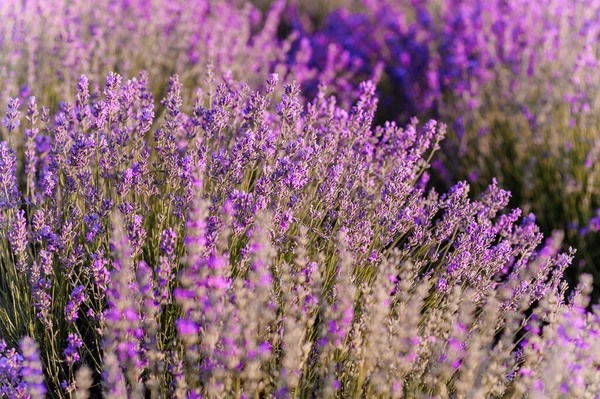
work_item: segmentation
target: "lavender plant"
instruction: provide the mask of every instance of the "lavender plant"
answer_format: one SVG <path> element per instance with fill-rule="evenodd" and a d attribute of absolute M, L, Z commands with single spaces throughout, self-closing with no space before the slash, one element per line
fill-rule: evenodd
<path fill-rule="evenodd" d="M 30 99 L 25 107 L 13 100 L 7 114 L 8 138 L 0 144 L 1 185 L 0 304 L 0 392 L 7 397 L 87 397 L 101 394 L 107 397 L 417 397 L 424 395 L 440 397 L 552 395 L 594 397 L 600 388 L 597 334 L 600 314 L 585 312 L 591 284 L 587 275 L 569 297 L 562 276 L 574 253 L 562 253 L 559 234 L 544 241 L 532 215 L 523 217 L 519 209 L 504 211 L 511 195 L 494 181 L 478 200 L 469 200 L 469 185 L 461 181 L 444 195 L 426 188 L 431 160 L 447 128 L 432 120 L 420 127 L 414 118 L 404 129 L 391 122 L 373 128 L 377 102 L 373 82 L 362 83 L 355 106 L 347 112 L 322 84 L 315 99 L 305 104 L 298 83 L 279 84 L 277 74 L 270 75 L 258 91 L 226 74 L 218 83 L 210 72 L 205 90 L 197 89 L 193 107 L 186 113 L 179 76 L 170 77 L 160 112 L 148 87 L 147 73 L 128 80 L 112 72 L 99 92 L 90 94 L 87 77 L 81 76 L 73 102 L 63 102 L 55 114 Z"/>
<path fill-rule="evenodd" d="M 358 83 L 367 74 L 380 78 L 379 87 L 383 101 L 383 118 L 404 121 L 415 115 L 443 120 L 450 124 L 449 135 L 433 164 L 437 187 L 449 187 L 457 180 L 469 180 L 476 195 L 485 191 L 490 180 L 494 177 L 514 194 L 513 204 L 534 212 L 543 231 L 549 234 L 554 229 L 564 230 L 567 244 L 579 248 L 576 270 L 597 273 L 595 266 L 598 262 L 597 210 L 600 206 L 596 179 L 597 143 L 598 76 L 597 48 L 598 6 L 597 2 L 552 0 L 541 4 L 517 0 L 503 1 L 416 1 L 404 2 L 378 0 L 363 2 L 362 10 L 351 9 L 355 2 L 346 2 L 344 7 L 329 14 L 323 27 L 312 29 L 297 18 L 313 48 L 313 65 L 321 69 L 329 46 L 336 46 L 359 68 L 353 80 Z"/>

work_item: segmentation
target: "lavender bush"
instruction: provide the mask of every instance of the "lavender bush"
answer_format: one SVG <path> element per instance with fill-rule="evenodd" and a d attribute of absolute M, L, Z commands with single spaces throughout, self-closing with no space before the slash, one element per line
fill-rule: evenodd
<path fill-rule="evenodd" d="M 338 46 L 360 69 L 353 80 L 358 83 L 365 75 L 380 76 L 379 86 L 383 100 L 383 117 L 403 121 L 413 116 L 440 118 L 450 124 L 449 138 L 433 163 L 437 185 L 449 187 L 457 180 L 470 180 L 475 194 L 483 192 L 493 177 L 515 194 L 513 203 L 535 213 L 542 230 L 549 234 L 554 228 L 565 231 L 567 244 L 578 247 L 577 264 L 597 274 L 595 266 L 600 260 L 597 210 L 600 206 L 597 181 L 598 135 L 598 31 L 600 11 L 598 2 L 553 0 L 542 4 L 518 0 L 484 1 L 461 0 L 397 1 L 363 1 L 362 11 L 355 8 L 355 2 L 347 1 L 345 6 L 329 14 L 323 27 L 312 29 L 304 23 L 306 39 L 313 45 L 313 66 L 321 66 L 329 46 Z"/>
<path fill-rule="evenodd" d="M 11 99 L 0 154 L 3 188 L 1 197 L 0 372 L 1 394 L 10 397 L 87 397 L 101 393 L 107 397 L 412 397 L 561 395 L 594 398 L 600 388 L 598 346 L 599 313 L 585 313 L 592 282 L 587 275 L 569 297 L 562 275 L 573 254 L 560 252 L 560 235 L 544 241 L 532 215 L 522 217 L 520 209 L 503 212 L 511 196 L 494 182 L 476 202 L 468 199 L 469 184 L 459 183 L 444 195 L 426 189 L 429 165 L 446 128 L 432 120 L 420 127 L 415 119 L 404 129 L 392 123 L 372 128 L 377 102 L 374 83 L 362 83 L 356 105 L 346 112 L 322 85 L 315 100 L 303 105 L 297 83 L 287 83 L 278 91 L 278 75 L 270 75 L 258 92 L 228 75 L 218 80 L 210 73 L 190 112 L 183 111 L 182 85 L 177 76 L 170 77 L 160 114 L 156 114 L 145 72 L 128 81 L 111 72 L 100 94 L 90 95 L 86 76 L 81 76 L 73 104 L 65 101 L 54 115 L 31 98 L 25 106 Z"/>

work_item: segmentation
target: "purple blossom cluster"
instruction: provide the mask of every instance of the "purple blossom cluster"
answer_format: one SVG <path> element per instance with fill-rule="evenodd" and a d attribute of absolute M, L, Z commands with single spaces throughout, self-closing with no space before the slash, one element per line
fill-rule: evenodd
<path fill-rule="evenodd" d="M 110 72 L 102 89 L 92 96 L 83 76 L 72 103 L 63 102 L 55 114 L 29 100 L 25 118 L 11 134 L 28 131 L 21 145 L 2 142 L 6 193 L 11 193 L 2 210 L 2 285 L 0 291 L 0 336 L 6 342 L 0 355 L 1 391 L 17 397 L 88 395 L 93 384 L 108 397 L 246 397 L 255 395 L 339 397 L 360 396 L 464 395 L 474 389 L 482 396 L 548 390 L 574 396 L 599 390 L 597 344 L 598 314 L 585 312 L 590 284 L 586 276 L 569 297 L 562 276 L 574 253 L 562 253 L 560 233 L 544 241 L 532 214 L 523 217 L 520 209 L 506 210 L 511 195 L 494 181 L 478 199 L 470 199 L 468 183 L 462 181 L 443 194 L 427 188 L 431 160 L 445 134 L 446 126 L 432 120 L 420 126 L 415 118 L 403 129 L 393 122 L 373 127 L 378 102 L 374 83 L 361 83 L 354 107 L 346 111 L 322 83 L 314 100 L 305 101 L 296 82 L 280 84 L 278 75 L 269 75 L 258 91 L 228 75 L 207 74 L 211 91 L 196 90 L 194 106 L 186 109 L 182 82 L 176 74 L 169 79 L 161 108 L 155 107 L 145 71 L 130 80 Z M 569 366 L 556 369 L 557 359 Z"/>

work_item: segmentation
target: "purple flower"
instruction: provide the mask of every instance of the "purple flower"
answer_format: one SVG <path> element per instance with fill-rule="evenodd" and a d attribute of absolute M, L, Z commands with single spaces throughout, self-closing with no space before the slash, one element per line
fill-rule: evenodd
<path fill-rule="evenodd" d="M 20 210 L 15 213 L 15 219 L 12 228 L 8 234 L 8 239 L 10 243 L 17 262 L 17 270 L 22 273 L 25 272 L 27 256 L 26 250 L 28 245 L 27 228 L 27 222 L 25 218 L 25 211 Z"/>
<path fill-rule="evenodd" d="M 286 84 L 284 87 L 284 94 L 282 97 L 281 102 L 277 105 L 276 110 L 279 115 L 291 126 L 294 126 L 300 117 L 302 110 L 302 108 L 299 102 L 299 98 L 300 90 L 297 84 L 294 83 L 290 84 Z"/>
<path fill-rule="evenodd" d="M 0 191 L 0 210 L 16 207 L 20 200 L 20 193 L 18 189 L 16 171 L 16 154 L 14 150 L 8 147 L 7 142 L 0 142 L 0 187 L 3 187 Z"/>
<path fill-rule="evenodd" d="M 177 238 L 176 232 L 170 228 L 161 232 L 161 237 L 160 250 L 163 255 L 159 258 L 159 262 L 157 270 L 158 286 L 158 295 L 160 298 L 161 303 L 167 303 L 170 299 L 170 284 L 174 277 L 174 271 L 176 267 L 175 247 Z"/>
<path fill-rule="evenodd" d="M 5 109 L 6 115 L 3 121 L 4 126 L 8 129 L 9 133 L 16 129 L 20 124 L 20 113 L 19 108 L 21 104 L 18 98 L 12 98 L 8 100 L 7 105 Z"/>
<path fill-rule="evenodd" d="M 144 222 L 143 218 L 139 215 L 134 215 L 132 220 L 128 227 L 128 236 L 131 247 L 131 251 L 134 256 L 140 253 L 145 242 L 147 234 L 143 226 Z"/>
<path fill-rule="evenodd" d="M 80 360 L 79 349 L 84 345 L 80 338 L 77 334 L 69 333 L 67 340 L 67 347 L 63 353 L 65 361 L 69 367 L 71 367 Z"/>
<path fill-rule="evenodd" d="M 70 296 L 70 300 L 65 308 L 65 318 L 67 322 L 71 324 L 75 322 L 78 318 L 78 314 L 80 307 L 87 299 L 85 292 L 85 287 L 81 285 L 75 288 L 72 292 Z"/>
<path fill-rule="evenodd" d="M 20 373 L 25 383 L 25 387 L 28 395 L 32 398 L 43 398 L 47 392 L 44 383 L 44 377 L 42 368 L 42 364 L 40 360 L 38 345 L 29 337 L 25 337 L 20 341 L 20 346 L 23 357 L 21 372 Z"/>
<path fill-rule="evenodd" d="M 77 87 L 77 93 L 75 106 L 76 106 L 75 110 L 76 116 L 79 122 L 82 122 L 87 117 L 87 113 L 89 98 L 89 85 L 87 77 L 85 75 L 81 75 Z"/>

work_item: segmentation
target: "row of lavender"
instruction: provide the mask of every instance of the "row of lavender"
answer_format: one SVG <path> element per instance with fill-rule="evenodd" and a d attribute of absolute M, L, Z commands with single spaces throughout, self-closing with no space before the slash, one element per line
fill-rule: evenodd
<path fill-rule="evenodd" d="M 403 130 L 392 123 L 371 130 L 376 104 L 373 84 L 363 84 L 358 104 L 347 113 L 322 88 L 317 98 L 303 109 L 296 84 L 284 85 L 284 94 L 271 106 L 278 76 L 272 75 L 259 92 L 228 78 L 219 83 L 210 76 L 206 93 L 199 90 L 192 113 L 182 113 L 181 84 L 175 76 L 169 82 L 162 115 L 156 119 L 145 75 L 123 82 L 119 75 L 110 74 L 101 95 L 91 101 L 86 77 L 81 78 L 75 104 L 66 103 L 52 118 L 31 99 L 22 121 L 17 100 L 4 120 L 10 137 L 25 133 L 23 190 L 18 188 L 16 151 L 6 142 L 1 142 L 3 261 L 0 313 L 2 339 L 2 392 L 9 397 L 39 397 L 46 391 L 61 398 L 78 389 L 77 398 L 100 379 L 107 397 L 142 397 L 147 390 L 155 397 L 226 397 L 258 394 L 323 397 L 365 395 L 413 396 L 421 392 L 443 396 L 451 392 L 520 396 L 526 392 L 551 392 L 590 397 L 598 390 L 598 316 L 584 312 L 591 285 L 587 276 L 568 300 L 561 278 L 572 257 L 559 252 L 560 237 L 551 238 L 536 252 L 543 239 L 531 216 L 522 219 L 519 209 L 500 215 L 510 196 L 494 183 L 477 202 L 468 200 L 468 185 L 461 182 L 444 195 L 425 190 L 428 164 L 446 128 L 432 121 L 418 129 L 416 121 Z M 21 354 L 10 348 L 20 341 Z M 533 315 L 524 315 L 536 303 Z"/>
<path fill-rule="evenodd" d="M 561 253 L 561 233 L 544 240 L 533 216 L 506 209 L 511 195 L 493 181 L 477 200 L 470 199 L 468 183 L 457 183 L 444 195 L 428 188 L 430 164 L 445 134 L 445 125 L 431 121 L 419 128 L 415 119 L 402 129 L 392 122 L 373 128 L 378 101 L 374 83 L 352 84 L 359 77 L 378 79 L 381 69 L 368 70 L 339 44 L 328 45 L 326 64 L 316 64 L 317 45 L 299 33 L 282 40 L 277 33 L 284 4 L 278 1 L 264 19 L 252 6 L 209 2 L 96 1 L 93 7 L 82 1 L 5 1 L 0 8 L 11 24 L 2 24 L 0 61 L 3 89 L 12 96 L 5 110 L 0 151 L 0 393 L 7 397 L 112 397 L 400 397 L 563 396 L 595 398 L 600 387 L 599 313 L 586 313 L 592 281 L 586 274 L 572 293 L 562 279 L 574 252 Z M 118 69 L 126 78 L 106 70 Z"/>
<path fill-rule="evenodd" d="M 269 73 L 276 73 L 287 82 L 296 81 L 309 99 L 317 94 L 319 81 L 327 84 L 345 108 L 356 98 L 358 83 L 372 79 L 378 86 L 380 104 L 377 121 L 394 120 L 402 125 L 415 115 L 423 121 L 431 118 L 449 123 L 449 136 L 434 160 L 433 184 L 446 190 L 456 181 L 469 180 L 476 195 L 484 191 L 493 177 L 513 193 L 513 204 L 536 214 L 538 223 L 546 234 L 557 228 L 565 232 L 567 243 L 579 249 L 574 270 L 596 273 L 594 265 L 600 261 L 598 241 L 600 199 L 598 185 L 600 145 L 598 127 L 600 76 L 598 53 L 600 2 L 552 0 L 540 7 L 534 2 L 519 0 L 414 0 L 403 2 L 384 0 L 340 0 L 330 3 L 343 8 L 312 19 L 325 21 L 312 27 L 311 18 L 329 8 L 321 2 L 274 1 L 265 16 L 245 1 L 172 0 L 167 2 L 153 0 L 119 1 L 11 0 L 0 3 L 0 14 L 7 23 L 0 26 L 0 99 L 17 96 L 25 103 L 31 94 L 55 111 L 61 101 L 72 101 L 79 75 L 84 74 L 95 84 L 100 84 L 110 70 L 133 77 L 143 69 L 150 74 L 153 93 L 161 94 L 169 76 L 177 73 L 187 89 L 185 98 L 192 98 L 207 63 L 212 61 L 216 76 L 228 74 L 256 88 Z"/>

